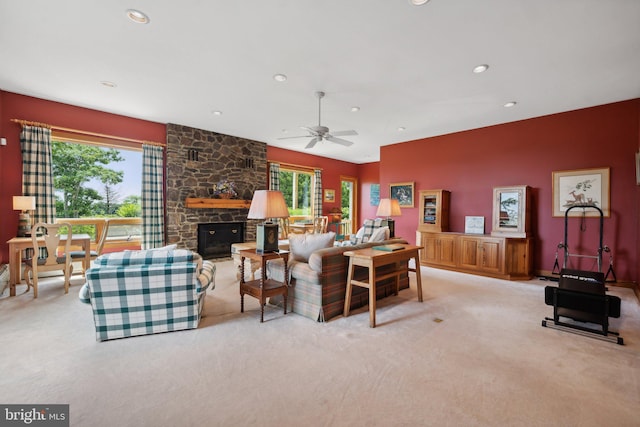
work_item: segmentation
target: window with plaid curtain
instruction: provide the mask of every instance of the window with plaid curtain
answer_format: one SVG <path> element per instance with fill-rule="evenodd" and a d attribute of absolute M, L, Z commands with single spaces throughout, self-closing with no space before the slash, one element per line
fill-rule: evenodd
<path fill-rule="evenodd" d="M 314 172 L 315 176 L 314 199 L 315 203 L 314 204 L 314 217 L 322 216 L 322 171 L 317 168 Z"/>
<path fill-rule="evenodd" d="M 143 229 L 142 238 L 142 249 L 148 249 L 164 246 L 164 217 L 163 194 L 163 147 L 144 144 L 143 149 L 142 194 L 141 200 Z"/>
<path fill-rule="evenodd" d="M 36 196 L 36 209 L 33 216 L 34 223 L 40 222 L 49 223 L 55 222 L 56 213 L 55 208 L 54 185 L 52 167 L 51 140 L 51 130 L 48 128 L 24 125 L 20 134 L 23 172 L 22 187 L 23 196 Z"/>
<path fill-rule="evenodd" d="M 271 163 L 270 166 L 270 178 L 269 182 L 270 190 L 280 190 L 280 164 L 276 163 Z"/>

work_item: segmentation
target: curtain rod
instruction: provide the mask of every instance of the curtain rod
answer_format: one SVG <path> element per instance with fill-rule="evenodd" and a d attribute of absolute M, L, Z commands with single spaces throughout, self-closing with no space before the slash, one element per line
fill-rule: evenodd
<path fill-rule="evenodd" d="M 309 166 L 299 165 L 283 162 L 272 160 L 267 160 L 268 163 L 275 163 L 286 166 L 287 167 L 297 168 L 311 170 L 323 170 L 323 168 L 313 166 Z"/>
<path fill-rule="evenodd" d="M 139 144 L 155 145 L 156 146 L 166 147 L 166 143 L 162 143 L 158 142 L 141 140 L 98 133 L 69 128 L 67 128 L 49 124 L 19 119 L 11 119 L 10 121 L 21 125 L 22 126 L 34 126 L 46 128 L 51 130 L 55 130 L 90 136 L 110 139 Z"/>

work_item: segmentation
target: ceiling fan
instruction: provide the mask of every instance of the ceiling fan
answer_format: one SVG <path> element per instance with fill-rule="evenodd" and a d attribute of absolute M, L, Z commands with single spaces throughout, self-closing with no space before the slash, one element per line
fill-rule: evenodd
<path fill-rule="evenodd" d="M 300 127 L 303 129 L 309 131 L 308 135 L 277 138 L 280 139 L 286 139 L 310 137 L 312 138 L 305 147 L 308 149 L 314 147 L 316 143 L 323 140 L 327 140 L 344 146 L 351 146 L 353 142 L 343 139 L 335 137 L 338 136 L 343 136 L 358 135 L 355 130 L 348 130 L 344 131 L 330 132 L 329 128 L 321 125 L 321 100 L 325 95 L 325 93 L 321 91 L 314 93 L 318 99 L 318 125 L 311 127 Z"/>

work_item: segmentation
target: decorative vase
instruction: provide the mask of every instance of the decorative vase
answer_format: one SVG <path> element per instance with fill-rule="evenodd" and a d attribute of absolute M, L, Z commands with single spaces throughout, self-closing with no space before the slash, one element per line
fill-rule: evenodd
<path fill-rule="evenodd" d="M 230 199 L 232 198 L 232 194 L 230 193 L 220 193 L 219 196 L 221 199 Z"/>

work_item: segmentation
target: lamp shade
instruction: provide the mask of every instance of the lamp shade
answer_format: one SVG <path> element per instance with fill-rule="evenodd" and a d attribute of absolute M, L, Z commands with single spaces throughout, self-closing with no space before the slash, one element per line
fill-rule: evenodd
<path fill-rule="evenodd" d="M 13 210 L 18 210 L 22 211 L 35 210 L 36 208 L 36 196 L 13 196 Z"/>
<path fill-rule="evenodd" d="M 282 192 L 274 190 L 256 190 L 254 193 L 249 211 L 247 217 L 249 219 L 285 218 L 289 216 L 289 212 Z"/>
<path fill-rule="evenodd" d="M 385 199 L 380 199 L 378 209 L 376 215 L 380 217 L 384 217 L 401 216 L 401 211 L 398 200 L 394 199 L 384 198 Z"/>

